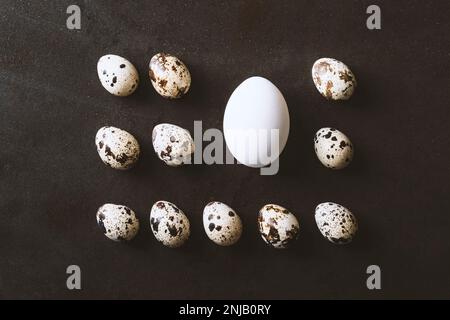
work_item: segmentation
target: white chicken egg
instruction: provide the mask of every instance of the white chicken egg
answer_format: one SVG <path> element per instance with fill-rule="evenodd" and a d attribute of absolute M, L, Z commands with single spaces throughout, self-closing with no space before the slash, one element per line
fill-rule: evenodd
<path fill-rule="evenodd" d="M 235 244 L 240 239 L 243 228 L 241 219 L 232 208 L 225 204 L 220 202 L 215 201 L 207 204 L 204 209 L 203 214 L 203 221 L 204 229 L 208 237 L 215 243 L 222 246 L 229 246 Z"/>
<path fill-rule="evenodd" d="M 337 244 L 345 244 L 351 242 L 355 235 L 358 229 L 357 220 L 350 210 L 341 205 L 331 202 L 325 202 L 317 205 L 315 212 L 315 217 L 316 223 L 322 235 L 331 242 Z"/>
<path fill-rule="evenodd" d="M 140 153 L 140 147 L 138 142 L 135 137 L 126 131 L 115 127 L 106 126 L 99 129 L 95 138 L 95 142 L 99 156 L 104 163 L 114 169 L 125 170 L 130 168 L 138 161 Z"/>
<path fill-rule="evenodd" d="M 353 146 L 349 138 L 345 134 L 334 128 L 326 127 L 317 131 L 314 140 L 314 146 L 316 154 L 321 163 L 325 166 L 332 169 L 342 169 L 348 166 L 353 158 Z"/>
<path fill-rule="evenodd" d="M 329 58 L 321 58 L 315 62 L 312 68 L 312 75 L 313 81 L 318 91 L 326 98 L 332 100 L 346 100 L 351 97 L 357 85 L 356 79 L 354 75 L 347 65 L 335 59 Z"/>
<path fill-rule="evenodd" d="M 127 96 L 132 94 L 138 86 L 139 82 L 139 76 L 138 72 L 131 62 L 124 58 L 117 55 L 108 54 L 100 58 L 97 64 L 97 68 L 98 76 L 103 87 L 110 93 L 117 96 Z"/>
<path fill-rule="evenodd" d="M 299 232 L 299 223 L 296 217 L 288 210 L 281 206 L 273 204 L 268 204 L 260 209 L 258 216 L 258 224 L 260 233 L 263 240 L 268 244 L 275 248 L 287 248 L 293 241 L 297 239 Z"/>
<path fill-rule="evenodd" d="M 184 213 L 175 205 L 167 201 L 158 201 L 152 207 L 150 215 L 150 225 L 155 238 L 165 246 L 174 248 L 182 246 L 188 239 L 190 235 L 190 224 L 188 219 Z"/>
<path fill-rule="evenodd" d="M 262 167 L 268 165 L 279 157 L 285 146 L 289 135 L 290 121 L 288 108 L 285 100 L 279 89 L 271 82 L 264 78 L 255 76 L 247 79 L 240 84 L 234 91 L 230 97 L 226 106 L 224 116 L 223 125 L 225 140 L 228 148 L 234 157 L 241 163 L 251 167 Z"/>
<path fill-rule="evenodd" d="M 191 163 L 191 156 L 195 149 L 194 142 L 188 130 L 172 124 L 163 123 L 154 127 L 152 134 L 152 141 L 155 153 L 157 154 L 160 159 L 170 166 L 179 166 L 187 163 Z"/>
<path fill-rule="evenodd" d="M 107 238 L 116 241 L 124 241 L 133 239 L 139 231 L 139 221 L 135 214 L 135 212 L 126 206 L 122 205 L 109 204 L 105 204 L 99 208 L 96 215 L 97 223 Z"/>

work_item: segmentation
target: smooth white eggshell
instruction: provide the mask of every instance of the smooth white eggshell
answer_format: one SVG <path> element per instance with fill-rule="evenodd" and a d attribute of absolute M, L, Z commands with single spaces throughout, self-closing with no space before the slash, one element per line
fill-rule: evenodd
<path fill-rule="evenodd" d="M 271 82 L 264 78 L 255 76 L 243 81 L 234 91 L 231 95 L 226 106 L 224 116 L 223 125 L 225 140 L 228 148 L 234 157 L 241 163 L 251 167 L 262 167 L 269 164 L 278 158 L 285 146 L 289 135 L 290 121 L 288 108 L 285 100 L 279 89 Z M 274 132 L 278 135 L 271 139 Z M 270 153 L 272 148 L 275 153 Z"/>

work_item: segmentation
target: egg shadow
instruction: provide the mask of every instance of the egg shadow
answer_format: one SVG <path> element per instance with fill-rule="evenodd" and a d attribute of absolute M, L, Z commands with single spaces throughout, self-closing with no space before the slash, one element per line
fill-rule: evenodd
<path fill-rule="evenodd" d="M 140 227 L 139 232 L 133 240 L 126 243 L 126 247 L 127 246 L 134 248 L 142 252 L 149 252 L 153 251 L 154 247 L 157 245 L 159 245 L 153 235 L 152 231 L 151 231 L 149 222 L 147 217 L 139 217 L 140 223 Z"/>
<path fill-rule="evenodd" d="M 339 170 L 338 174 L 342 175 L 355 177 L 356 176 L 368 175 L 370 171 L 370 167 L 369 158 L 367 155 L 362 143 L 361 143 L 359 148 L 355 148 L 353 158 L 350 164 L 345 168 Z"/>
<path fill-rule="evenodd" d="M 282 250 L 286 255 L 295 259 L 299 259 L 303 260 L 314 257 L 317 252 L 317 248 L 315 242 L 315 233 L 316 226 L 310 223 L 305 224 L 304 221 L 300 220 L 301 225 L 298 238 L 286 249 Z"/>
<path fill-rule="evenodd" d="M 357 215 L 358 223 L 358 230 L 351 243 L 342 246 L 349 246 L 352 251 L 362 253 L 369 252 L 375 249 L 379 246 L 379 242 L 380 236 L 376 229 L 372 228 L 370 223 L 365 219 L 363 215 Z"/>
<path fill-rule="evenodd" d="M 364 109 L 364 111 L 377 107 L 375 106 L 380 103 L 380 98 L 382 91 L 382 87 L 379 86 L 380 81 L 379 77 L 363 69 L 355 69 L 357 82 L 357 86 L 352 96 L 349 100 L 342 101 L 338 101 L 337 104 L 343 107 L 349 107 L 353 109 Z"/>
<path fill-rule="evenodd" d="M 194 106 L 195 111 L 199 111 L 199 106 L 205 106 L 208 99 L 208 95 L 205 95 L 205 92 L 211 92 L 211 81 L 208 81 L 208 78 L 212 76 L 200 65 L 192 63 L 188 65 L 189 71 L 191 75 L 191 85 L 186 95 L 181 98 L 185 104 Z M 187 114 L 192 116 L 191 111 Z M 195 119 L 190 119 L 193 121 Z"/>
<path fill-rule="evenodd" d="M 284 179 L 293 179 L 301 177 L 309 179 L 312 178 L 311 170 L 303 170 L 303 168 L 309 168 L 314 165 L 313 149 L 312 144 L 314 133 L 313 134 L 314 129 L 310 122 L 302 121 L 303 117 L 301 115 L 299 109 L 294 112 L 290 111 L 290 129 L 288 141 L 279 159 L 279 170 L 278 174 Z M 288 96 L 287 99 L 290 105 L 301 105 L 305 103 L 305 101 L 296 96 L 292 97 Z"/>

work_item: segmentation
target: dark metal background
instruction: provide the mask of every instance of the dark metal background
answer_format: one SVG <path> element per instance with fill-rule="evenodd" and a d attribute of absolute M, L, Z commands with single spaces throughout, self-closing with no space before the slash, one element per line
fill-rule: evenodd
<path fill-rule="evenodd" d="M 1 1 L 0 13 L 0 298 L 406 298 L 427 297 L 450 298 L 449 185 L 449 1 L 375 1 L 382 9 L 382 31 L 368 31 L 365 10 L 373 1 L 79 1 L 82 11 L 82 31 L 66 30 L 66 7 L 77 1 Z M 237 85 L 251 75 L 265 76 L 277 85 L 286 97 L 291 117 L 291 134 L 276 176 L 260 176 L 257 170 L 240 166 L 194 166 L 179 168 L 166 167 L 153 153 L 150 130 L 159 122 L 174 123 L 193 130 L 193 120 L 203 120 L 203 128 L 220 128 L 227 99 Z M 137 168 L 128 172 L 113 171 L 101 163 L 94 144 L 95 132 L 103 125 L 113 125 L 134 133 L 144 150 Z M 155 93 L 146 74 L 149 58 L 161 50 L 175 54 L 189 66 L 193 79 L 191 92 L 179 101 L 167 101 Z M 292 210 L 301 220 L 301 236 L 295 246 L 285 252 L 267 248 L 256 231 L 256 213 L 265 203 L 278 203 Z M 354 97 L 347 103 L 330 103 L 318 94 L 309 73 L 315 59 L 325 56 L 337 58 L 350 65 L 360 84 Z M 161 198 L 176 203 L 191 218 L 192 238 L 185 247 L 177 251 L 162 247 L 152 236 L 147 218 L 152 204 Z M 313 219 L 314 207 L 322 201 L 334 201 L 349 207 L 359 218 L 360 232 L 352 245 L 336 247 L 322 238 Z M 201 217 L 204 204 L 213 199 L 227 203 L 241 215 L 246 230 L 238 246 L 227 248 L 216 247 L 204 234 Z M 114 98 L 101 87 L 96 72 L 97 58 L 107 53 L 120 54 L 136 64 L 142 79 L 137 92 L 129 98 Z M 142 223 L 141 232 L 131 244 L 118 244 L 106 239 L 95 224 L 96 209 L 105 202 L 125 204 L 137 211 Z M 349 135 L 357 150 L 350 168 L 336 172 L 324 168 L 315 157 L 312 140 L 316 129 L 332 125 Z M 67 291 L 65 268 L 72 263 L 82 267 L 82 292 Z M 382 270 L 382 291 L 367 291 L 365 269 L 370 264 L 379 264 Z"/>

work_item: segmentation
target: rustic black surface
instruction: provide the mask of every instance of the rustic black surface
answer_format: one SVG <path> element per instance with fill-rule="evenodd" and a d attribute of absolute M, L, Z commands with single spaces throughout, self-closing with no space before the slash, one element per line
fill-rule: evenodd
<path fill-rule="evenodd" d="M 365 9 L 373 1 L 179 1 L 78 1 L 82 9 L 82 31 L 69 31 L 66 27 L 66 7 L 76 1 L 4 1 L 0 1 L 0 298 L 10 298 L 450 298 L 449 183 L 449 9 L 448 1 L 375 1 L 382 8 L 382 31 L 367 30 Z M 223 113 L 229 95 L 239 83 L 251 75 L 263 75 L 275 83 L 285 95 L 291 114 L 291 133 L 277 176 L 260 176 L 257 170 L 240 166 L 197 166 L 168 168 L 152 153 L 151 130 L 158 122 L 171 122 L 193 130 L 193 120 L 203 120 L 203 128 L 221 128 Z M 190 93 L 179 101 L 167 101 L 155 93 L 146 74 L 149 57 L 161 50 L 178 55 L 189 67 L 194 81 Z M 95 132 L 103 125 L 114 125 L 134 133 L 144 150 L 136 169 L 124 173 L 112 170 L 101 163 L 94 145 Z M 301 222 L 301 236 L 292 250 L 276 251 L 266 246 L 257 233 L 255 218 L 259 207 L 270 202 L 282 204 L 297 214 Z M 330 103 L 315 90 L 310 74 L 312 63 L 323 55 L 340 59 L 350 66 L 359 80 L 358 93 L 347 103 Z M 184 249 L 172 250 L 162 246 L 153 238 L 147 221 L 151 205 L 162 198 L 181 206 L 191 219 L 192 237 Z M 316 204 L 330 200 L 349 206 L 360 220 L 360 233 L 350 246 L 334 246 L 322 238 L 315 225 L 313 214 Z M 220 249 L 205 237 L 201 220 L 203 206 L 212 198 L 229 204 L 241 215 L 246 229 L 238 246 Z M 136 93 L 128 98 L 117 98 L 107 93 L 98 82 L 95 65 L 99 57 L 108 53 L 123 55 L 135 64 L 141 74 L 141 84 Z M 314 156 L 312 136 L 321 126 L 335 126 L 349 135 L 356 147 L 355 160 L 349 168 L 338 172 L 325 169 Z M 118 244 L 107 240 L 95 224 L 96 209 L 105 202 L 122 203 L 135 209 L 142 221 L 141 232 L 131 244 Z M 365 269 L 370 264 L 379 264 L 382 270 L 382 291 L 367 291 Z M 72 263 L 82 268 L 82 291 L 67 291 L 65 268 Z"/>

